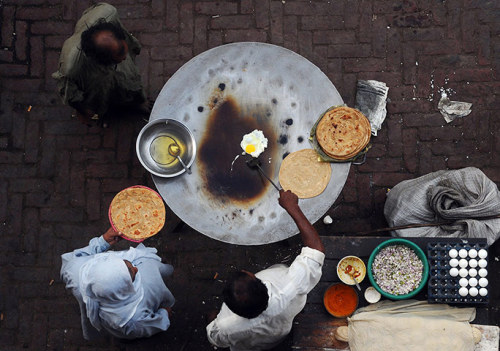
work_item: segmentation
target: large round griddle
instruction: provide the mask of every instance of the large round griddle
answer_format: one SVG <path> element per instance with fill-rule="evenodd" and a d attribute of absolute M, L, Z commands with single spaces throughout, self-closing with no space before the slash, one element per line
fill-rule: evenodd
<path fill-rule="evenodd" d="M 278 183 L 279 168 L 284 154 L 311 147 L 308 140 L 310 130 L 321 113 L 331 106 L 344 104 L 332 82 L 313 64 L 303 57 L 282 47 L 261 43 L 246 42 L 223 45 L 209 50 L 193 58 L 179 69 L 163 87 L 154 105 L 150 119 L 169 118 L 176 119 L 186 124 L 193 133 L 198 147 L 202 141 L 210 113 L 209 102 L 213 101 L 214 95 L 220 82 L 225 82 L 225 93 L 235 99 L 239 105 L 248 110 L 265 107 L 271 111 L 271 126 L 278 136 L 286 136 L 287 143 L 278 143 L 276 156 L 262 161 L 270 162 L 274 181 Z M 204 191 L 202 169 L 197 160 L 192 166 L 193 173 L 167 179 L 153 176 L 153 180 L 166 203 L 180 219 L 196 230 L 212 238 L 233 244 L 254 245 L 276 242 L 297 234 L 298 230 L 290 216 L 278 204 L 278 191 L 270 184 L 263 194 L 251 203 L 243 204 L 230 201 L 218 201 Z M 332 177 L 325 191 L 317 197 L 299 200 L 299 204 L 307 218 L 314 223 L 331 207 L 341 191 L 348 176 L 350 163 L 336 163 L 332 165 Z M 244 162 L 240 159 L 235 162 Z"/>

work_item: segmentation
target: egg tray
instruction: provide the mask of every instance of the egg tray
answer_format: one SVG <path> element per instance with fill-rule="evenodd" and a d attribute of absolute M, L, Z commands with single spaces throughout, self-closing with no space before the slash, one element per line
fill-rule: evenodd
<path fill-rule="evenodd" d="M 448 273 L 451 267 L 449 263 L 450 258 L 448 254 L 449 250 L 454 249 L 458 250 L 463 249 L 469 250 L 474 249 L 478 250 L 483 249 L 488 250 L 488 246 L 486 242 L 467 243 L 461 242 L 431 242 L 427 244 L 427 253 L 429 265 L 428 298 L 429 303 L 469 304 L 489 304 L 489 293 L 484 296 L 478 295 L 474 297 L 468 295 L 464 297 L 460 296 L 458 292 L 460 288 L 459 281 L 461 276 L 453 277 Z M 488 264 L 489 253 L 486 259 Z M 490 284 L 486 287 L 489 291 Z M 486 269 L 490 268 L 487 264 Z"/>

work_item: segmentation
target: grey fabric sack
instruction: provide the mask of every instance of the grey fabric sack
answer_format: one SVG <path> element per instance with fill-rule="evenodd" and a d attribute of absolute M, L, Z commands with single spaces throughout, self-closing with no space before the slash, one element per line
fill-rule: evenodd
<path fill-rule="evenodd" d="M 412 224 L 433 223 L 443 221 L 452 221 L 452 224 L 432 227 L 413 228 L 391 231 L 392 236 L 405 237 L 446 237 L 469 238 L 486 238 L 489 245 L 493 244 L 500 236 L 500 218 L 486 219 L 481 218 L 500 215 L 500 193 L 497 186 L 480 169 L 469 167 L 457 170 L 443 171 L 434 172 L 415 179 L 400 182 L 388 193 L 384 209 L 384 215 L 390 227 Z"/>

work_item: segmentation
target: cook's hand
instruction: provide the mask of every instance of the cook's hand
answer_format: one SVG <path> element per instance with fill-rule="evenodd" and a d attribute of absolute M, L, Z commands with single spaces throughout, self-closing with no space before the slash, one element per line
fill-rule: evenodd
<path fill-rule="evenodd" d="M 122 239 L 121 234 L 122 236 L 122 233 L 115 231 L 111 226 L 103 235 L 104 240 L 107 242 L 111 245 L 112 245 L 116 243 Z"/>
<path fill-rule="evenodd" d="M 298 208 L 298 196 L 289 190 L 285 191 L 284 190 L 280 190 L 279 195 L 280 193 L 279 202 L 280 206 L 284 208 L 285 210 L 289 211 L 293 209 Z"/>

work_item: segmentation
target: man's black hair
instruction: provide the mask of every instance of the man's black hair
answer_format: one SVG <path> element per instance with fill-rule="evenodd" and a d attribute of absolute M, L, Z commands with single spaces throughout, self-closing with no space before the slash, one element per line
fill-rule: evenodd
<path fill-rule="evenodd" d="M 110 31 L 113 35 L 118 41 L 127 39 L 125 33 L 121 27 L 115 24 L 108 22 L 101 18 L 97 23 L 86 30 L 82 33 L 81 38 L 81 47 L 83 51 L 87 56 L 92 58 L 102 64 L 106 65 L 110 65 L 115 63 L 112 57 L 112 52 L 108 48 L 96 45 L 95 40 L 96 34 L 102 31 Z"/>
<path fill-rule="evenodd" d="M 234 273 L 232 277 L 227 282 L 223 292 L 224 301 L 231 311 L 242 317 L 250 319 L 258 316 L 267 308 L 269 296 L 267 289 L 261 280 L 251 276 L 244 272 L 240 271 Z"/>

